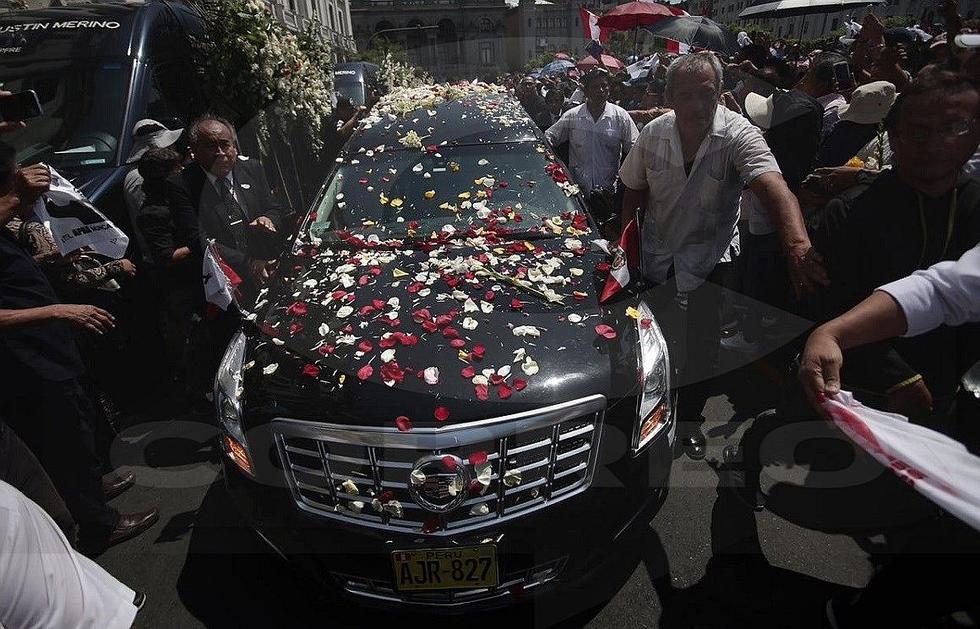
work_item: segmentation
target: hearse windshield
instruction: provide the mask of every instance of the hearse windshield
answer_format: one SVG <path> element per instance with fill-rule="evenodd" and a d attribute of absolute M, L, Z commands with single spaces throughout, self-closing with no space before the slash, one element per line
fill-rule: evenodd
<path fill-rule="evenodd" d="M 41 117 L 30 120 L 26 128 L 5 135 L 2 139 L 16 148 L 18 162 L 25 164 L 44 162 L 62 170 L 116 165 L 126 103 L 133 66 L 132 59 L 120 57 L 71 60 L 48 60 L 24 63 L 5 63 L 0 66 L 0 89 L 12 92 L 35 90 L 44 112 Z"/>

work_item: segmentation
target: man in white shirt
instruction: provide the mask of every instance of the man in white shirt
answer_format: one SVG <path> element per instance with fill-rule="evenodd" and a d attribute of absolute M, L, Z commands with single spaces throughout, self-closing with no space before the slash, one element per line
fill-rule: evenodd
<path fill-rule="evenodd" d="M 760 131 L 743 117 L 721 106 L 722 66 L 712 53 L 699 53 L 680 57 L 667 71 L 666 97 L 675 110 L 647 124 L 619 172 L 625 187 L 622 216 L 623 226 L 635 217 L 638 209 L 645 209 L 641 233 L 642 272 L 646 279 L 665 288 L 654 291 L 650 298 L 662 307 L 656 312 L 667 329 L 673 362 L 679 372 L 674 382 L 680 386 L 678 406 L 684 414 L 678 435 L 691 458 L 703 458 L 706 443 L 699 427 L 718 350 L 720 335 L 721 283 L 738 249 L 739 198 L 745 184 L 755 193 L 775 225 L 795 291 L 809 290 L 826 281 L 819 257 L 812 251 L 796 198 L 787 187 L 776 162 Z"/>
<path fill-rule="evenodd" d="M 545 132 L 548 140 L 555 147 L 565 142 L 569 143 L 569 165 L 575 182 L 586 196 L 595 188 L 611 189 L 614 185 L 622 158 L 631 149 L 640 132 L 626 110 L 608 101 L 609 95 L 608 71 L 597 69 L 589 72 L 583 79 L 586 102 L 569 110 Z"/>

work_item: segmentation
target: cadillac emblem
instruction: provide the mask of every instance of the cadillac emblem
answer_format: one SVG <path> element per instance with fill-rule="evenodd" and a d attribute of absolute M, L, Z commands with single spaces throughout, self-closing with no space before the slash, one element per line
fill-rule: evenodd
<path fill-rule="evenodd" d="M 447 513 L 459 507 L 466 499 L 470 475 L 465 461 L 454 455 L 437 455 L 424 456 L 415 463 L 409 477 L 408 490 L 413 500 L 425 510 L 435 513 Z"/>

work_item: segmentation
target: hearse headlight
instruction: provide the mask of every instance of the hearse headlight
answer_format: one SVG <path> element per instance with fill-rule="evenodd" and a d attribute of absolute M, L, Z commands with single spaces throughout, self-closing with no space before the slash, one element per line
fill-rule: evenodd
<path fill-rule="evenodd" d="M 632 438 L 632 455 L 636 456 L 662 431 L 668 427 L 671 415 L 670 364 L 666 341 L 652 311 L 646 303 L 641 301 L 638 308 L 640 316 L 637 320 L 638 333 L 640 341 L 638 355 L 638 369 L 641 387 L 638 403 L 638 411 Z"/>
<path fill-rule="evenodd" d="M 222 429 L 221 442 L 223 451 L 240 469 L 250 475 L 254 475 L 247 442 L 242 425 L 243 372 L 246 346 L 246 338 L 244 332 L 238 331 L 231 340 L 219 365 L 214 385 L 214 397 L 219 425 Z"/>

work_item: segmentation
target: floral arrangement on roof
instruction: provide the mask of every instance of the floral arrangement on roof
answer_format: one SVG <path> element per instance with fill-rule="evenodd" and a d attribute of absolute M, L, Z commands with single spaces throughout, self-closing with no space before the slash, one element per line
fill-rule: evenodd
<path fill-rule="evenodd" d="M 397 88 L 380 99 L 366 120 L 369 125 L 382 120 L 386 117 L 403 117 L 411 112 L 423 109 L 430 110 L 445 102 L 462 99 L 468 96 L 492 93 L 506 93 L 505 87 L 492 84 L 463 82 L 458 84 L 429 84 Z"/>
<path fill-rule="evenodd" d="M 204 0 L 198 4 L 204 15 L 205 34 L 196 44 L 201 61 L 203 85 L 212 107 L 238 122 L 256 117 L 261 139 L 267 139 L 270 130 L 285 140 L 296 127 L 309 137 L 315 148 L 319 148 L 322 122 L 331 114 L 332 67 L 331 49 L 311 28 L 295 35 L 279 22 L 262 0 Z"/>
<path fill-rule="evenodd" d="M 388 90 L 404 87 L 418 87 L 433 82 L 432 77 L 423 71 L 397 59 L 390 51 L 386 51 L 379 65 L 378 77 L 380 82 L 387 86 Z"/>

